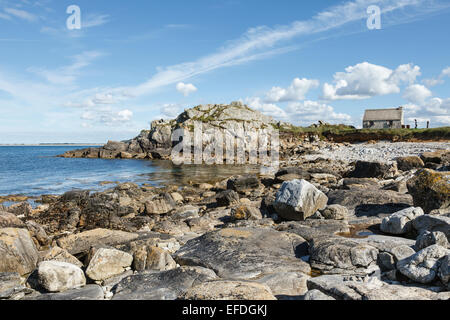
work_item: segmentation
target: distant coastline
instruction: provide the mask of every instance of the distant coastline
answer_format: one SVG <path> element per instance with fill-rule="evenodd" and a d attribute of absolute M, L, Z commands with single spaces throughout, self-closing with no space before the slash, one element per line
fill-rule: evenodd
<path fill-rule="evenodd" d="M 54 146 L 102 146 L 105 144 L 103 143 L 41 143 L 37 144 L 0 144 L 0 147 L 20 146 L 45 146 L 49 147 Z"/>

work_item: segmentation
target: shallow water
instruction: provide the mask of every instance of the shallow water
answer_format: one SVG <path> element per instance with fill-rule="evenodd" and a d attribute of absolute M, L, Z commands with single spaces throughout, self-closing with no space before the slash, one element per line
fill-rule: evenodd
<path fill-rule="evenodd" d="M 100 182 L 134 182 L 140 185 L 147 184 L 158 186 L 169 184 L 188 184 L 189 180 L 197 182 L 215 182 L 235 174 L 257 174 L 260 170 L 255 166 L 209 166 L 203 165 L 175 166 L 169 161 L 129 160 L 115 159 L 111 160 L 103 159 L 70 159 L 55 157 L 67 151 L 78 148 L 73 146 L 9 146 L 0 148 L 0 196 L 21 194 L 28 196 L 38 196 L 44 194 L 60 194 L 75 189 L 102 190 L 114 186 L 110 184 L 100 185 Z"/>

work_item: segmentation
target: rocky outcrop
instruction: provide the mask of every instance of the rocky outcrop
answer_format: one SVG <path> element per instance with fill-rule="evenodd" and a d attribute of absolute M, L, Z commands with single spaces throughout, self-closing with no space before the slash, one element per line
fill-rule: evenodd
<path fill-rule="evenodd" d="M 438 245 L 432 245 L 418 252 L 412 256 L 408 258 L 402 260 L 398 262 L 398 270 L 404 275 L 410 279 L 416 282 L 425 284 L 430 283 L 436 279 L 441 263 L 442 258 L 448 255 L 450 251 Z"/>
<path fill-rule="evenodd" d="M 217 279 L 216 274 L 211 270 L 200 267 L 182 267 L 177 269 L 156 273 L 140 273 L 127 277 L 120 281 L 118 285 L 113 288 L 114 295 L 113 300 L 174 300 L 185 293 L 188 289 L 204 282 Z"/>
<path fill-rule="evenodd" d="M 277 123 L 270 117 L 266 116 L 259 112 L 251 109 L 240 102 L 233 102 L 228 105 L 201 105 L 186 110 L 175 119 L 171 120 L 159 120 L 151 122 L 151 130 L 144 130 L 136 137 L 130 140 L 118 142 L 114 141 L 110 141 L 102 147 L 69 151 L 60 156 L 68 158 L 98 158 L 113 159 L 117 158 L 128 159 L 170 159 L 172 144 L 172 134 L 174 130 L 181 128 L 193 132 L 194 123 L 201 123 L 203 132 L 203 144 L 205 146 L 215 140 L 215 130 L 220 128 L 224 132 L 254 131 L 263 129 L 268 130 L 273 130 L 272 124 Z"/>
<path fill-rule="evenodd" d="M 413 197 L 415 206 L 420 207 L 427 213 L 429 213 L 433 210 L 438 209 L 445 209 L 450 207 L 450 172 L 439 172 L 428 169 L 422 169 L 415 174 L 414 178 L 410 179 L 407 184 L 409 192 Z"/>
<path fill-rule="evenodd" d="M 398 174 L 397 167 L 396 163 L 371 162 L 363 161 L 357 161 L 354 169 L 349 175 L 349 177 L 356 178 L 390 178 L 395 176 Z"/>
<path fill-rule="evenodd" d="M 175 259 L 180 265 L 196 265 L 205 267 L 216 271 L 217 275 L 223 278 L 241 280 L 249 279 L 268 274 L 282 272 L 296 272 L 309 273 L 310 266 L 298 257 L 302 247 L 306 244 L 304 239 L 294 234 L 279 232 L 272 229 L 256 228 L 226 228 L 221 230 L 210 232 L 198 238 L 189 241 L 176 252 Z"/>

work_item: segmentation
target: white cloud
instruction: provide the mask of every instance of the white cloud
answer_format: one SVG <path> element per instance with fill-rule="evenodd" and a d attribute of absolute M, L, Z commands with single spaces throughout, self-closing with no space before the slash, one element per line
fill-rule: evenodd
<path fill-rule="evenodd" d="M 179 82 L 176 86 L 177 91 L 181 93 L 185 96 L 187 96 L 194 92 L 196 92 L 198 89 L 192 84 L 186 84 L 182 82 Z"/>
<path fill-rule="evenodd" d="M 416 119 L 421 127 L 425 127 L 428 120 L 431 126 L 450 126 L 450 98 L 444 99 L 438 98 L 436 97 L 429 100 L 421 105 L 405 105 L 405 117 L 406 121 L 412 124 Z"/>
<path fill-rule="evenodd" d="M 400 92 L 399 84 L 406 83 L 412 84 L 420 74 L 420 67 L 409 64 L 401 65 L 394 71 L 388 68 L 366 62 L 362 62 L 354 66 L 347 67 L 344 72 L 337 72 L 334 76 L 334 81 L 335 85 L 325 83 L 323 87 L 323 98 L 326 100 L 341 100 L 348 99 L 352 100 L 363 99 L 367 99 L 375 96 L 391 94 Z"/>
<path fill-rule="evenodd" d="M 354 0 L 330 7 L 308 20 L 294 22 L 288 25 L 277 26 L 273 28 L 262 26 L 251 28 L 238 39 L 229 42 L 217 51 L 193 61 L 174 65 L 158 69 L 157 73 L 145 82 L 133 87 L 117 88 L 113 90 L 118 95 L 125 90 L 132 96 L 139 96 L 151 93 L 155 90 L 162 87 L 190 79 L 194 77 L 217 69 L 236 65 L 282 53 L 292 49 L 287 47 L 274 49 L 274 47 L 282 45 L 287 41 L 297 37 L 314 35 L 339 28 L 348 23 L 367 19 L 366 9 L 369 5 L 379 4 L 382 9 L 382 14 L 390 13 L 389 25 L 405 22 L 394 15 L 396 12 L 404 14 L 407 9 L 411 9 L 408 18 L 419 16 L 440 10 L 444 7 L 448 7 L 448 4 L 442 3 L 437 4 L 432 0 L 377 0 Z"/>
<path fill-rule="evenodd" d="M 425 102 L 426 99 L 432 96 L 432 92 L 429 89 L 422 85 L 416 84 L 407 87 L 404 92 L 403 97 L 405 99 L 412 103 L 416 104 L 420 104 Z"/>
<path fill-rule="evenodd" d="M 109 22 L 109 15 L 93 14 L 89 15 L 87 15 L 82 19 L 81 28 L 89 28 L 103 25 Z"/>
<path fill-rule="evenodd" d="M 450 67 L 446 67 L 448 68 L 443 69 L 440 75 L 436 78 L 426 79 L 422 81 L 428 86 L 431 87 L 440 84 L 444 83 L 444 80 L 442 80 L 446 77 L 450 77 Z"/>
<path fill-rule="evenodd" d="M 87 110 L 81 115 L 80 119 L 85 121 L 84 123 L 88 125 L 87 127 L 92 126 L 92 123 L 98 123 L 110 126 L 121 126 L 125 125 L 131 121 L 133 117 L 133 113 L 130 109 L 126 109 L 118 111 L 113 110 L 111 107 L 105 107 L 93 110 Z"/>
<path fill-rule="evenodd" d="M 321 120 L 332 123 L 349 123 L 351 120 L 351 116 L 347 114 L 341 113 L 336 113 L 333 107 L 329 105 L 315 101 L 304 101 L 302 102 L 297 102 L 289 103 L 286 109 L 290 122 L 303 125 L 309 125 L 318 121 Z"/>
<path fill-rule="evenodd" d="M 247 98 L 246 97 L 245 102 L 249 107 L 259 111 L 264 114 L 272 117 L 275 119 L 286 121 L 288 117 L 287 113 L 281 108 L 275 104 L 262 102 L 260 98 L 258 97 L 253 97 L 251 98 Z"/>
<path fill-rule="evenodd" d="M 164 104 L 161 108 L 162 117 L 165 118 L 173 119 L 177 117 L 182 111 L 183 113 L 183 107 L 179 104 Z"/>
<path fill-rule="evenodd" d="M 0 12 L 0 19 L 8 20 L 12 20 L 12 18 L 8 15 Z"/>
<path fill-rule="evenodd" d="M 38 19 L 35 15 L 28 12 L 24 10 L 22 10 L 11 8 L 4 8 L 4 11 L 8 14 L 27 21 L 32 22 L 36 21 Z"/>
<path fill-rule="evenodd" d="M 319 87 L 319 80 L 312 80 L 304 78 L 300 79 L 296 78 L 288 88 L 273 87 L 266 95 L 266 102 L 277 102 L 296 101 L 305 99 L 305 95 L 313 88 Z"/>
<path fill-rule="evenodd" d="M 72 57 L 73 63 L 70 65 L 59 68 L 54 70 L 50 70 L 45 68 L 31 67 L 27 69 L 28 71 L 36 74 L 46 79 L 50 83 L 57 85 L 68 85 L 73 83 L 77 78 L 80 74 L 80 70 L 90 65 L 92 61 L 99 57 L 103 55 L 101 52 L 95 51 L 87 51 L 80 54 L 76 55 Z"/>

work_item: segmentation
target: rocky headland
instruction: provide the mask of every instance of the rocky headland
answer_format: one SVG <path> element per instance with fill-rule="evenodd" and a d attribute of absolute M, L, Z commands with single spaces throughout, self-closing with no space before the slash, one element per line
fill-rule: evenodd
<path fill-rule="evenodd" d="M 280 167 L 277 172 L 257 175 L 237 175 L 219 181 L 199 182 L 193 177 L 189 184 L 154 187 L 125 183 L 101 192 L 74 190 L 59 196 L 42 196 L 39 207 L 33 208 L 26 201 L 0 208 L 0 299 L 31 300 L 175 300 L 254 299 L 319 300 L 450 300 L 450 146 L 448 142 L 432 143 L 402 143 L 380 142 L 358 145 L 325 141 L 313 133 L 297 139 L 280 137 Z M 66 152 L 65 157 L 167 159 L 170 155 L 172 130 L 180 126 L 190 127 L 193 121 L 200 121 L 210 128 L 238 126 L 261 129 L 280 124 L 238 103 L 230 105 L 201 106 L 186 111 L 175 120 L 154 122 L 150 131 L 143 131 L 137 138 L 124 142 L 111 142 L 100 148 Z"/>

